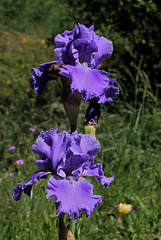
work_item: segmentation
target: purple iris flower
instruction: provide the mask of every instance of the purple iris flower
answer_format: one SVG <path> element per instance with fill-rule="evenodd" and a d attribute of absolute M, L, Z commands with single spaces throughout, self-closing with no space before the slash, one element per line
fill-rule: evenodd
<path fill-rule="evenodd" d="M 78 23 L 72 31 L 65 31 L 61 34 L 58 34 L 55 39 L 56 48 L 55 51 L 55 55 L 58 61 L 62 65 L 60 69 L 59 74 L 64 76 L 71 80 L 71 94 L 77 91 L 83 94 L 83 98 L 82 101 L 87 101 L 87 102 L 93 98 L 99 98 L 99 103 L 111 102 L 114 97 L 119 94 L 119 88 L 114 86 L 115 79 L 111 79 L 109 76 L 109 73 L 101 70 L 97 70 L 101 65 L 101 61 L 111 56 L 113 49 L 112 42 L 104 37 L 99 37 L 94 31 L 94 25 L 88 28 L 83 25 Z M 39 66 L 38 70 L 32 68 L 31 77 L 34 79 L 31 82 L 32 86 L 35 90 L 35 92 L 41 92 L 41 91 L 49 80 L 52 80 L 48 76 L 48 71 L 50 68 L 52 63 L 57 63 L 54 61 Z M 42 67 L 46 69 L 44 74 Z"/>
<path fill-rule="evenodd" d="M 65 31 L 64 33 L 56 35 L 55 42 L 56 46 L 55 53 L 57 59 L 64 64 L 61 69 L 59 73 L 64 76 L 71 80 L 71 92 L 73 93 L 76 91 L 83 93 L 83 101 L 88 101 L 93 98 L 96 97 L 100 98 L 100 103 L 109 102 L 119 93 L 119 89 L 113 86 L 114 81 L 109 78 L 109 73 L 104 72 L 106 71 L 97 70 L 101 65 L 101 61 L 106 59 L 106 57 L 110 57 L 112 53 L 113 49 L 112 42 L 103 37 L 99 37 L 99 36 L 95 34 L 93 25 L 88 28 L 83 25 L 78 23 L 72 31 Z"/>
<path fill-rule="evenodd" d="M 84 210 L 88 218 L 102 200 L 100 195 L 93 195 L 93 185 L 86 180 L 85 176 L 89 176 L 96 177 L 100 183 L 108 189 L 109 185 L 114 179 L 114 177 L 106 178 L 102 169 L 102 164 L 94 164 L 94 159 L 100 150 L 100 143 L 93 137 L 86 134 L 78 134 L 76 131 L 70 134 L 65 131 L 57 133 L 57 129 L 52 129 L 43 133 L 43 131 L 31 148 L 33 152 L 39 155 L 39 160 L 35 161 L 39 170 L 33 174 L 25 184 L 19 183 L 10 191 L 13 193 L 13 197 L 16 201 L 20 199 L 22 192 L 23 192 L 30 196 L 33 183 L 38 181 L 42 178 L 46 178 L 49 173 L 53 175 L 49 179 L 47 186 L 47 198 L 51 198 L 54 197 L 59 206 L 57 210 L 57 216 L 62 213 L 67 213 L 70 218 L 72 218 L 72 213 L 77 221 L 79 218 L 79 211 Z"/>

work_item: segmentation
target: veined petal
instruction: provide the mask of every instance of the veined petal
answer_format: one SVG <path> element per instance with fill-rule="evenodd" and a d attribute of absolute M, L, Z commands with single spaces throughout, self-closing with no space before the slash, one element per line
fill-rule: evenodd
<path fill-rule="evenodd" d="M 45 160 L 47 158 L 51 158 L 51 149 L 50 147 L 41 136 L 39 136 L 32 146 L 32 151 L 37 154 L 39 155 L 40 159 Z"/>
<path fill-rule="evenodd" d="M 41 178 L 48 178 L 45 176 L 51 172 L 37 171 L 39 172 L 34 173 L 29 179 L 26 184 L 19 183 L 10 191 L 13 193 L 13 197 L 16 201 L 20 200 L 22 193 L 23 192 L 27 194 L 29 197 L 31 193 L 32 186 L 34 182 L 38 182 Z"/>
<path fill-rule="evenodd" d="M 66 153 L 67 148 L 68 148 L 71 141 L 71 139 L 70 134 L 69 134 L 65 131 L 63 131 L 59 133 L 57 133 L 57 129 L 51 129 L 51 130 L 44 132 L 42 130 L 41 135 L 44 140 L 49 146 L 51 149 L 51 153 L 52 159 L 51 157 L 53 171 L 57 172 L 57 168 L 60 163 L 63 159 L 63 157 Z"/>
<path fill-rule="evenodd" d="M 80 132 L 79 136 L 76 130 L 73 134 L 72 132 L 72 136 L 74 140 L 74 141 L 71 142 L 71 148 L 70 148 L 74 155 L 75 154 L 81 153 L 84 154 L 88 154 L 90 158 L 90 159 L 94 159 L 96 157 L 100 150 L 101 149 L 100 144 L 96 139 L 96 138 L 90 135 L 86 134 L 81 134 Z"/>
<path fill-rule="evenodd" d="M 78 28 L 76 25 L 75 38 L 75 39 L 79 39 L 78 38 L 86 40 L 89 42 L 91 42 L 92 38 L 92 34 L 93 32 L 92 28 L 88 28 L 82 24 L 78 23 Z"/>
<path fill-rule="evenodd" d="M 83 101 L 88 101 L 93 98 L 95 97 L 99 97 L 98 98 L 102 95 L 103 95 L 109 84 L 109 78 L 97 70 L 88 68 L 84 63 L 83 67 L 81 64 L 77 66 L 66 65 L 61 68 L 59 74 L 68 77 L 71 81 L 71 92 L 73 93 L 76 91 L 83 93 Z"/>
<path fill-rule="evenodd" d="M 89 183 L 86 179 L 81 177 L 78 181 L 73 180 L 62 179 L 51 176 L 49 180 L 47 187 L 47 198 L 51 198 L 54 197 L 57 199 L 54 201 L 59 203 L 59 206 L 57 210 L 57 216 L 58 216 L 62 213 L 66 213 L 71 218 L 72 218 L 72 214 L 74 214 L 74 219 L 79 220 L 79 212 L 82 210 L 86 211 L 85 212 L 88 218 L 98 205 L 98 203 L 102 201 L 100 195 L 93 195 L 93 185 Z"/>
<path fill-rule="evenodd" d="M 74 132 L 70 135 L 71 137 L 71 141 L 69 146 L 66 152 L 63 157 L 63 160 L 59 165 L 57 169 L 62 170 L 66 172 L 67 176 L 72 175 L 77 179 L 80 177 L 85 168 L 89 163 L 92 164 L 94 159 L 97 155 L 101 148 L 99 142 L 93 137 L 89 135 L 85 134 L 78 134 L 76 130 L 75 132 Z"/>
<path fill-rule="evenodd" d="M 76 63 L 79 62 L 81 63 L 85 62 L 87 63 L 89 67 L 91 67 L 93 63 L 92 60 L 93 62 L 93 56 L 91 59 L 91 56 L 93 52 L 97 52 L 98 48 L 94 41 L 89 42 L 83 39 L 78 39 L 74 41 L 72 45 L 73 45 L 74 49 L 76 49 L 78 53 L 77 56 L 78 54 L 79 59 L 76 59 Z M 74 64 L 76 65 L 78 64 L 76 64 Z"/>
<path fill-rule="evenodd" d="M 114 177 L 112 177 L 106 178 L 104 175 L 104 173 L 102 169 L 102 164 L 100 163 L 101 164 L 96 164 L 92 166 L 91 166 L 87 169 L 84 170 L 83 175 L 84 176 L 89 176 L 96 177 L 101 184 L 104 185 L 105 185 L 105 186 L 107 190 L 109 186 L 112 181 L 114 181 Z"/>
<path fill-rule="evenodd" d="M 106 72 L 102 70 L 99 70 L 100 73 L 108 77 L 109 81 L 109 84 L 107 88 L 104 93 L 104 94 L 101 95 L 98 101 L 98 103 L 112 102 L 114 97 L 116 97 L 119 93 L 119 88 L 114 86 L 114 82 L 117 80 L 109 77 L 109 73 Z"/>
<path fill-rule="evenodd" d="M 60 34 L 57 35 L 54 41 L 55 41 L 56 46 L 57 48 L 53 51 L 55 52 L 55 56 L 57 59 L 59 61 L 66 64 L 69 63 L 71 64 L 73 61 L 73 59 L 71 55 L 70 57 L 68 53 L 69 51 L 70 43 L 71 43 L 74 37 L 74 30 L 70 31 L 66 31 L 68 30 L 64 31 L 64 33 Z"/>
<path fill-rule="evenodd" d="M 107 90 L 106 90 L 104 94 L 100 96 L 98 103 L 112 102 L 114 97 L 116 97 L 119 93 L 119 88 L 114 86 L 113 84 L 111 85 L 110 86 Z"/>
<path fill-rule="evenodd" d="M 73 31 L 71 31 L 65 30 L 62 34 L 58 34 L 55 38 L 54 42 L 55 42 L 56 47 L 59 47 L 57 48 L 67 46 L 70 41 L 73 40 Z"/>
<path fill-rule="evenodd" d="M 101 149 L 100 144 L 96 139 L 96 138 L 90 135 L 86 134 L 81 134 L 82 138 L 81 139 L 80 145 L 83 152 L 87 152 L 87 155 L 88 153 L 93 160 L 97 155 Z"/>

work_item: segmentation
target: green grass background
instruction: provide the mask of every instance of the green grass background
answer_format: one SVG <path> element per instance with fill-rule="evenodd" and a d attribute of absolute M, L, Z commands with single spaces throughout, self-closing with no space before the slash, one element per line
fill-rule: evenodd
<path fill-rule="evenodd" d="M 29 81 L 31 68 L 54 59 L 53 46 L 47 47 L 48 39 L 53 30 L 58 34 L 61 27 L 60 17 L 66 9 L 66 5 L 57 5 L 59 9 L 55 13 L 56 26 L 49 27 L 49 19 L 46 13 L 42 22 L 38 19 L 31 25 L 30 14 L 25 12 L 23 19 L 14 19 L 7 23 L 4 17 L 0 29 L 1 41 L 0 46 L 1 50 L 0 81 L 0 195 L 0 240 L 27 240 L 58 239 L 58 223 L 53 199 L 46 199 L 46 189 L 47 181 L 43 180 L 34 184 L 32 200 L 23 194 L 20 201 L 15 202 L 10 191 L 18 182 L 26 182 L 31 175 L 37 170 L 35 162 L 37 157 L 31 150 L 31 146 L 38 136 L 41 130 L 48 130 L 55 127 L 60 131 L 65 130 L 70 132 L 70 127 L 63 108 L 61 83 L 57 81 L 49 83 L 41 95 L 35 94 L 31 88 Z M 103 105 L 97 133 L 97 138 L 100 142 L 102 149 L 95 162 L 102 162 L 106 177 L 115 176 L 115 180 L 110 186 L 108 190 L 101 186 L 96 179 L 88 179 L 94 186 L 94 194 L 102 194 L 102 202 L 87 220 L 84 213 L 80 214 L 81 218 L 77 225 L 77 239 L 83 240 L 87 239 L 106 240 L 134 239 L 161 240 L 161 192 L 160 188 L 161 182 L 161 119 L 160 100 L 152 92 L 147 73 L 143 71 L 138 63 L 135 75 L 131 76 L 133 80 L 135 89 L 133 100 L 117 96 L 113 103 Z M 136 211 L 123 216 L 121 224 L 116 228 L 118 214 L 113 206 L 120 201 L 140 207 Z M 78 132 L 83 132 L 83 122 L 87 106 L 85 102 L 81 106 L 78 122 Z M 116 69 L 112 74 L 117 78 L 117 82 L 121 92 L 129 92 L 122 84 Z M 21 158 L 24 160 L 24 166 L 16 165 L 16 160 Z M 7 150 L 12 144 L 17 148 L 13 151 Z M 29 127 L 36 128 L 35 133 L 29 131 Z M 9 177 L 10 172 L 14 173 L 14 177 Z M 68 219 L 66 215 L 66 223 L 68 227 Z M 70 23 L 68 29 L 72 29 Z"/>

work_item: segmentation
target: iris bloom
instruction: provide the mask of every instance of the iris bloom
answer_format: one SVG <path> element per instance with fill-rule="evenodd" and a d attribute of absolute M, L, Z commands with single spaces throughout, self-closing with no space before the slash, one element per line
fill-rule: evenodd
<path fill-rule="evenodd" d="M 100 150 L 100 143 L 93 137 L 86 134 L 78 134 L 76 130 L 74 133 L 70 134 L 65 131 L 57 133 L 57 129 L 52 129 L 43 133 L 43 131 L 31 148 L 33 152 L 39 155 L 39 160 L 35 161 L 39 170 L 32 175 L 26 183 L 19 183 L 10 191 L 13 193 L 13 197 L 16 201 L 20 199 L 22 192 L 23 192 L 30 196 L 33 183 L 38 181 L 42 178 L 46 178 L 48 173 L 52 175 L 49 179 L 47 186 L 47 198 L 51 198 L 54 197 L 59 206 L 57 210 L 57 216 L 62 213 L 67 213 L 70 218 L 72 218 L 72 213 L 77 221 L 79 218 L 79 211 L 84 210 L 88 218 L 102 200 L 100 195 L 93 195 L 93 185 L 86 180 L 85 176 L 96 177 L 100 183 L 108 189 L 109 185 L 115 179 L 112 177 L 106 178 L 102 169 L 102 164 L 94 164 L 94 159 Z"/>
<path fill-rule="evenodd" d="M 56 48 L 55 51 L 55 55 L 58 61 L 54 61 L 40 65 L 39 69 L 33 68 L 31 72 L 31 86 L 36 90 L 34 91 L 40 93 L 45 86 L 48 81 L 56 79 L 56 77 L 51 75 L 51 69 L 54 64 L 58 63 L 62 64 L 59 73 L 59 74 L 68 78 L 71 82 L 71 95 L 75 92 L 79 92 L 83 94 L 83 101 L 88 101 L 94 98 L 98 98 L 98 103 L 111 102 L 114 97 L 119 93 L 119 88 L 114 86 L 114 83 L 116 80 L 109 77 L 109 73 L 98 69 L 101 65 L 101 61 L 111 56 L 113 49 L 112 42 L 104 37 L 99 37 L 94 31 L 94 25 L 88 28 L 83 25 L 78 23 L 72 31 L 64 31 L 64 33 L 57 35 L 55 39 Z"/>

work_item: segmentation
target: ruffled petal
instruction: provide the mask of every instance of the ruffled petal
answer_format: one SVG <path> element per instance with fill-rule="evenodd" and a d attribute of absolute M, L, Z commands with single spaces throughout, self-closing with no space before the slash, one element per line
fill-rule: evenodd
<path fill-rule="evenodd" d="M 36 92 L 40 93 L 43 90 L 46 85 L 48 81 L 52 80 L 56 80 L 57 78 L 52 77 L 54 76 L 50 76 L 48 71 L 50 66 L 54 63 L 61 63 L 57 61 L 50 61 L 52 62 L 48 62 L 40 65 L 39 66 L 38 70 L 37 68 L 32 68 L 31 73 L 31 80 L 30 78 L 31 88 L 33 88 L 35 90 L 35 94 Z"/>
<path fill-rule="evenodd" d="M 96 157 L 100 150 L 101 149 L 100 144 L 96 139 L 96 138 L 90 135 L 86 134 L 81 134 L 80 132 L 79 136 L 76 130 L 73 134 L 72 132 L 72 136 L 74 140 L 71 144 L 71 148 L 70 148 L 74 155 L 80 153 L 89 155 L 90 159 L 94 159 Z"/>
<path fill-rule="evenodd" d="M 89 164 L 93 164 L 94 160 L 101 148 L 99 142 L 93 137 L 89 135 L 85 134 L 78 134 L 76 130 L 75 132 L 70 135 L 71 140 L 70 141 L 70 145 L 68 142 L 68 148 L 66 152 L 63 157 L 63 159 L 59 165 L 57 169 L 57 172 L 59 176 L 61 176 L 59 172 L 63 170 L 66 173 L 66 176 L 72 175 L 73 176 L 77 179 L 79 178 L 84 170 Z M 65 175 L 62 175 L 62 177 L 65 177 Z"/>
<path fill-rule="evenodd" d="M 106 58 L 111 56 L 113 51 L 113 46 L 112 42 L 107 39 L 106 38 L 102 36 L 103 37 L 100 37 L 93 32 L 93 40 L 96 44 L 98 48 L 98 51 L 92 54 L 94 58 L 96 66 L 95 67 L 95 68 L 99 68 L 100 66 L 101 61 L 106 59 Z"/>
<path fill-rule="evenodd" d="M 109 78 L 103 74 L 101 72 L 94 69 L 91 69 L 84 65 L 81 65 L 81 64 L 77 66 L 66 65 L 61 68 L 59 74 L 68 77 L 71 81 L 71 92 L 73 93 L 76 91 L 82 93 L 83 93 L 83 101 L 88 101 L 93 98 L 96 97 L 100 98 L 99 97 L 104 94 L 109 84 Z"/>
<path fill-rule="evenodd" d="M 54 41 L 55 41 L 56 47 L 58 47 L 54 50 L 55 56 L 57 59 L 59 61 L 65 64 L 70 64 L 74 61 L 73 60 L 72 56 L 69 56 L 69 50 L 70 44 L 72 41 L 74 37 L 74 30 L 72 31 L 66 31 L 68 30 L 64 31 L 64 33 L 60 34 L 57 35 Z"/>
<path fill-rule="evenodd" d="M 78 23 L 78 26 L 76 26 L 75 31 L 75 38 L 73 39 L 79 39 L 77 38 L 83 39 L 89 42 L 91 42 L 92 38 L 93 29 L 92 28 L 88 28 L 82 24 Z"/>
<path fill-rule="evenodd" d="M 13 193 L 13 197 L 16 201 L 20 200 L 22 193 L 23 192 L 25 193 L 30 197 L 32 186 L 34 182 L 38 182 L 41 178 L 48 178 L 45 176 L 51 172 L 47 172 L 39 171 L 35 173 L 31 176 L 26 184 L 19 183 L 10 191 Z"/>
<path fill-rule="evenodd" d="M 76 55 L 77 57 L 75 61 L 75 65 L 77 65 L 78 62 L 82 63 L 85 62 L 87 63 L 89 67 L 91 67 L 93 58 L 91 58 L 91 56 L 93 52 L 97 52 L 98 48 L 94 41 L 91 41 L 90 44 L 87 40 L 83 39 L 79 39 L 75 40 L 71 46 L 72 47 L 73 45 L 73 51 L 75 54 L 74 50 L 77 51 L 77 55 Z M 74 54 L 73 55 L 74 57 Z"/>
<path fill-rule="evenodd" d="M 51 149 L 50 147 L 41 136 L 39 136 L 32 146 L 32 151 L 37 154 L 38 154 L 41 160 L 45 160 L 47 158 L 51 158 Z"/>
<path fill-rule="evenodd" d="M 104 37 L 99 37 L 94 31 L 94 26 L 92 25 L 88 28 L 82 24 L 78 23 L 72 31 L 64 31 L 64 33 L 56 35 L 55 42 L 57 48 L 54 50 L 56 58 L 64 64 L 77 65 L 79 61 L 79 63 L 87 62 L 89 67 L 94 68 L 96 69 L 100 67 L 101 63 L 101 61 L 106 59 L 106 57 L 110 57 L 112 53 L 113 49 L 113 47 L 112 42 L 107 39 Z"/>
<path fill-rule="evenodd" d="M 114 177 L 112 177 L 106 178 L 104 175 L 104 173 L 102 169 L 102 164 L 96 164 L 92 166 L 91 166 L 87 169 L 84 170 L 83 175 L 84 176 L 89 176 L 96 177 L 101 184 L 104 185 L 105 185 L 105 186 L 107 190 L 109 186 L 112 181 L 114 181 Z"/>
<path fill-rule="evenodd" d="M 98 103 L 112 102 L 114 97 L 116 97 L 119 93 L 119 88 L 114 86 L 113 84 L 111 85 L 110 86 L 103 95 L 100 96 Z"/>
<path fill-rule="evenodd" d="M 38 169 L 48 171 L 52 171 L 52 162 L 51 160 L 52 156 L 52 152 L 50 146 L 48 146 L 48 145 L 41 136 L 39 136 L 32 146 L 32 151 L 37 154 L 38 154 L 40 158 L 41 159 L 36 161 L 36 162 Z"/>
<path fill-rule="evenodd" d="M 58 34 L 55 38 L 54 42 L 55 42 L 56 47 L 64 47 L 68 45 L 71 41 L 72 39 L 73 41 L 74 36 L 74 32 L 72 31 L 65 30 L 62 34 Z"/>
<path fill-rule="evenodd" d="M 109 81 L 109 84 L 106 90 L 103 95 L 101 95 L 98 101 L 98 103 L 112 102 L 114 97 L 116 97 L 119 93 L 119 88 L 114 86 L 114 82 L 117 80 L 109 77 L 109 73 L 106 72 L 102 70 L 101 72 L 99 69 L 99 72 L 107 77 L 108 77 Z"/>
<path fill-rule="evenodd" d="M 57 170 L 57 174 L 62 177 L 65 178 L 63 177 L 73 176 L 75 180 L 78 180 L 85 168 L 89 165 L 89 161 L 90 161 L 89 155 L 86 154 L 86 155 L 81 154 L 75 155 L 71 152 L 68 152 L 59 165 L 58 164 Z M 67 156 L 67 160 L 66 158 Z"/>
<path fill-rule="evenodd" d="M 75 220 L 79 220 L 79 212 L 82 210 L 86 211 L 85 212 L 87 217 L 89 217 L 94 210 L 95 210 L 98 205 L 98 203 L 102 201 L 100 195 L 93 195 L 93 185 L 89 183 L 86 179 L 81 177 L 78 181 L 72 181 L 65 179 L 55 178 L 57 177 L 52 176 L 49 180 L 47 187 L 47 198 L 50 198 L 54 197 L 57 199 L 54 201 L 59 203 L 59 206 L 57 210 L 57 216 L 58 216 L 62 213 L 66 213 L 71 218 L 72 218 L 72 214 L 74 214 L 74 218 Z"/>
<path fill-rule="evenodd" d="M 10 191 L 13 193 L 13 199 L 17 201 L 20 200 L 23 190 L 25 184 L 19 183 Z"/>
<path fill-rule="evenodd" d="M 51 149 L 51 157 L 53 172 L 57 173 L 58 175 L 57 168 L 60 163 L 61 165 L 61 161 L 63 160 L 64 155 L 66 155 L 66 151 L 70 145 L 71 139 L 70 134 L 69 134 L 65 131 L 63 131 L 59 133 L 57 133 L 57 129 L 51 129 L 51 130 L 44 132 L 42 130 L 41 135 L 44 140 L 49 146 Z"/>

